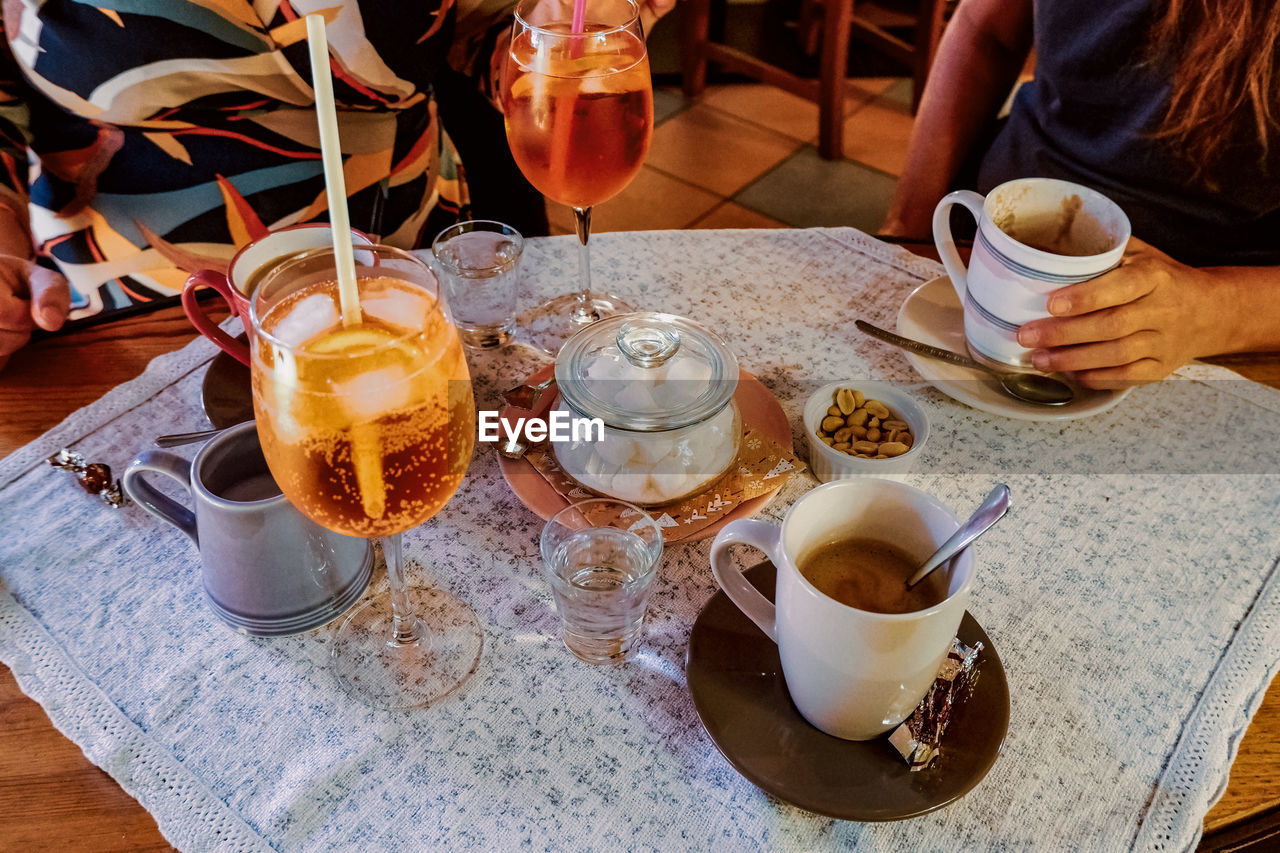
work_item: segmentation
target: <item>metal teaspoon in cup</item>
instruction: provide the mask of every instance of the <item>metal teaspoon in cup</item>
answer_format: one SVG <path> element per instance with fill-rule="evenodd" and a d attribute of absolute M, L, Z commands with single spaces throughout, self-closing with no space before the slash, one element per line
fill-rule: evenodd
<path fill-rule="evenodd" d="M 859 330 L 894 346 L 932 358 L 991 374 L 997 378 L 1003 390 L 1011 396 L 1022 401 L 1040 405 L 1055 406 L 1065 405 L 1074 399 L 1075 393 L 1070 385 L 1053 377 L 1035 373 L 1003 372 L 987 366 L 961 354 L 936 347 L 892 333 L 861 320 L 854 322 Z"/>
<path fill-rule="evenodd" d="M 1006 484 L 998 484 L 986 497 L 981 505 L 951 537 L 947 539 L 906 583 L 908 588 L 913 587 L 936 568 L 962 551 L 1003 517 L 1009 508 L 1010 492 Z"/>

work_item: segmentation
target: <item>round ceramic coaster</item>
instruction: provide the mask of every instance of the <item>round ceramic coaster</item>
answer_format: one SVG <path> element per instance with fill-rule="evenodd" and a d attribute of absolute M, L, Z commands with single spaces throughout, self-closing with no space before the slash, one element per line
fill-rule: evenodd
<path fill-rule="evenodd" d="M 776 397 L 752 374 L 742 370 L 735 398 L 742 413 L 744 423 L 759 429 L 774 442 L 789 451 L 794 449 L 792 428 L 786 414 Z M 569 505 L 569 501 L 557 492 L 529 462 L 523 459 L 510 459 L 498 454 L 499 467 L 506 482 L 523 504 L 541 518 L 547 520 Z M 745 501 L 719 521 L 675 541 L 693 542 L 712 537 L 730 521 L 755 516 L 782 490 L 780 485 L 771 492 Z M 529 377 L 525 384 L 534 385 L 552 376 L 553 366 L 548 365 Z"/>

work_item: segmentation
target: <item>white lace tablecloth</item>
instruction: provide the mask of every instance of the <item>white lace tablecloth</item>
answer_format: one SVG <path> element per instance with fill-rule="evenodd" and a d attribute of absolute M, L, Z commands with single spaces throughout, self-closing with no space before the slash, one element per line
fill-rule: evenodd
<path fill-rule="evenodd" d="M 537 571 L 538 521 L 506 488 L 491 451 L 478 451 L 463 487 L 440 516 L 407 536 L 406 551 L 420 573 L 473 605 L 487 631 L 482 666 L 463 694 L 439 706 L 405 715 L 368 710 L 337 691 L 325 667 L 327 632 L 273 640 L 248 639 L 222 626 L 202 604 L 195 549 L 183 535 L 135 508 L 110 512 L 43 459 L 65 445 L 120 470 L 155 434 L 201 427 L 200 383 L 214 347 L 203 340 L 157 360 L 141 375 L 0 462 L 0 656 L 58 727 L 155 816 L 166 839 L 187 850 L 449 849 L 692 850 L 1182 849 L 1195 845 L 1206 808 L 1221 793 L 1236 746 L 1280 661 L 1280 444 L 1275 439 L 1280 393 L 1198 365 L 1179 380 L 1141 389 L 1108 413 L 1063 425 L 1012 421 L 970 410 L 922 384 L 900 354 L 853 331 L 857 316 L 890 328 L 907 293 L 940 268 L 848 229 L 602 234 L 592 240 L 596 281 L 641 306 L 694 317 L 727 337 L 742 361 L 780 397 L 804 449 L 799 413 L 808 391 L 829 380 L 873 377 L 911 384 L 935 429 L 920 468 L 906 478 L 965 514 L 999 480 L 1011 485 L 1015 510 L 978 545 L 978 583 L 971 609 L 993 639 L 1007 669 L 1013 712 L 1004 751 L 986 779 L 962 800 L 925 817 L 885 825 L 838 822 L 801 811 L 758 790 L 729 767 L 702 729 L 684 683 L 683 663 L 691 622 L 714 590 L 704 543 L 667 548 L 640 657 L 614 670 L 581 665 L 560 646 L 550 592 Z M 524 270 L 524 303 L 572 288 L 577 261 L 569 238 L 529 241 Z M 473 359 L 479 404 L 488 408 L 537 364 L 514 349 Z M 796 477 L 764 514 L 777 519 L 813 479 Z"/>

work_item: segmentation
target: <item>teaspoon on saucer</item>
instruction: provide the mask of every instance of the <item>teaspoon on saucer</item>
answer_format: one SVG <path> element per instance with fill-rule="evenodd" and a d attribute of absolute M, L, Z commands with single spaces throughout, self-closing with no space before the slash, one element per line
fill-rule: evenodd
<path fill-rule="evenodd" d="M 1070 403 L 1076 395 L 1071 386 L 1060 380 L 1038 373 L 1003 372 L 980 363 L 967 356 L 910 339 L 882 329 L 862 320 L 858 320 L 854 323 L 859 330 L 892 345 L 928 357 L 988 373 L 996 377 L 1005 392 L 1016 399 L 1039 405 L 1058 406 Z"/>
<path fill-rule="evenodd" d="M 205 441 L 221 433 L 223 429 L 216 428 L 207 430 L 185 433 L 165 435 L 155 438 L 153 444 L 159 448 L 170 448 Z"/>

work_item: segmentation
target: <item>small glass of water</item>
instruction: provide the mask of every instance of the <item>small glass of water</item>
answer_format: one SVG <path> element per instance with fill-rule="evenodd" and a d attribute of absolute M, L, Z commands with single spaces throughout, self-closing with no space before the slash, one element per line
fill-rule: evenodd
<path fill-rule="evenodd" d="M 546 525 L 539 541 L 543 563 L 562 622 L 563 643 L 575 656 L 590 664 L 617 664 L 632 656 L 641 638 L 648 596 L 659 566 L 663 543 L 661 528 L 650 515 L 632 504 L 610 499 L 592 499 L 575 504 L 559 512 Z"/>
<path fill-rule="evenodd" d="M 444 287 L 447 302 L 463 343 L 470 348 L 486 349 L 504 346 L 512 339 L 515 328 L 518 267 L 525 241 L 517 230 L 498 221 L 475 220 L 457 224 L 442 231 L 434 240 L 432 250 Z"/>

